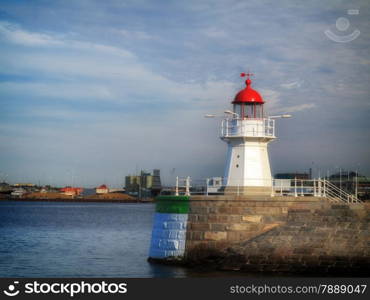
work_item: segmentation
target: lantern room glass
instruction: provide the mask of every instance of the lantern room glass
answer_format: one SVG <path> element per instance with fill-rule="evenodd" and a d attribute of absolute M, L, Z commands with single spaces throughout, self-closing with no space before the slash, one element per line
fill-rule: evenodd
<path fill-rule="evenodd" d="M 260 119 L 258 118 L 263 118 L 264 113 L 263 110 L 263 104 L 259 103 L 236 103 L 233 108 L 234 114 L 235 112 L 238 116 L 237 118 L 245 119 L 248 118 L 254 118 Z"/>

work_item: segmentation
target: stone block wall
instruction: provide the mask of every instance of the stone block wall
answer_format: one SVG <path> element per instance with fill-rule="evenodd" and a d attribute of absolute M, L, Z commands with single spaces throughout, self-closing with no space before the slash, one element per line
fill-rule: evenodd
<path fill-rule="evenodd" d="M 370 276 L 370 235 L 369 224 L 370 218 L 369 207 L 356 205 L 336 204 L 328 204 L 321 208 L 312 210 L 302 209 L 292 209 L 288 211 L 287 222 L 265 234 L 243 242 L 234 247 L 234 251 L 244 258 L 244 262 L 238 266 L 246 271 L 280 272 L 324 274 L 339 276 Z"/>
<path fill-rule="evenodd" d="M 201 196 L 193 196 L 190 199 L 186 244 L 186 252 L 191 252 L 193 248 L 212 248 L 221 250 L 241 241 L 247 240 L 271 230 L 286 221 L 289 207 L 319 207 L 323 204 L 322 199 L 313 197 L 299 197 L 295 198 L 289 197 L 256 197 L 214 196 L 209 197 Z"/>
<path fill-rule="evenodd" d="M 329 204 L 326 199 L 314 197 L 235 197 L 231 198 L 226 196 L 210 197 L 197 196 L 190 199 L 187 229 L 185 259 L 190 265 L 201 265 L 210 264 L 216 269 L 239 270 L 247 272 L 283 272 L 322 275 L 329 274 L 339 276 L 369 276 L 370 249 L 369 206 L 356 204 Z"/>

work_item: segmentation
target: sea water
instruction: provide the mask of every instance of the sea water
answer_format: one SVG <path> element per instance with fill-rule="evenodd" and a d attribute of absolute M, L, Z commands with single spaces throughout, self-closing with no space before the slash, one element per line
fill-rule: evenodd
<path fill-rule="evenodd" d="M 53 202 L 0 201 L 0 277 L 137 277 L 141 278 L 150 277 L 189 277 L 188 271 L 180 267 L 151 264 L 147 262 L 154 211 L 154 205 L 150 204 Z"/>

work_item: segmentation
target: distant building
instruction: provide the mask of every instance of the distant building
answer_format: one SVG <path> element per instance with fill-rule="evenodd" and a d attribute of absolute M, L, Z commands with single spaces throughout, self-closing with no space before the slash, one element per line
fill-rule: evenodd
<path fill-rule="evenodd" d="M 34 187 L 37 185 L 30 183 L 16 183 L 12 185 L 15 187 Z"/>
<path fill-rule="evenodd" d="M 10 194 L 13 190 L 13 189 L 9 184 L 5 182 L 1 182 L 0 185 L 0 194 Z"/>
<path fill-rule="evenodd" d="M 27 192 L 24 188 L 20 187 L 20 188 L 13 189 L 15 190 L 11 192 L 11 196 L 20 198 L 21 197 L 27 193 Z"/>
<path fill-rule="evenodd" d="M 357 189 L 357 193 L 359 198 L 363 200 L 367 200 L 370 201 L 370 177 L 367 177 L 363 176 L 358 178 Z"/>
<path fill-rule="evenodd" d="M 162 186 L 161 187 L 160 170 L 158 169 L 154 169 L 153 174 L 143 171 L 141 171 L 140 175 L 130 175 L 125 177 L 125 187 L 126 193 L 137 196 L 142 197 L 148 197 L 155 196 L 160 193 Z"/>
<path fill-rule="evenodd" d="M 294 181 L 291 181 L 295 179 L 302 181 L 303 180 L 307 180 L 311 179 L 312 170 L 310 169 L 309 173 L 300 173 L 296 172 L 292 173 L 279 173 L 275 174 L 274 179 L 274 183 L 273 187 L 275 192 L 279 192 L 283 195 L 287 195 L 292 192 L 291 191 L 291 187 L 293 183 L 294 186 Z M 297 183 L 300 184 L 302 183 Z"/>
<path fill-rule="evenodd" d="M 83 188 L 77 187 L 64 187 L 66 188 L 62 188 L 61 187 L 60 192 L 66 195 L 73 196 L 71 197 L 78 196 L 83 192 Z"/>
<path fill-rule="evenodd" d="M 346 171 L 342 170 L 341 172 L 335 173 L 329 176 L 329 180 L 332 181 L 337 181 L 344 180 L 349 181 L 355 179 L 356 177 L 358 178 L 362 178 L 366 177 L 353 171 Z"/>
<path fill-rule="evenodd" d="M 138 194 L 140 183 L 140 176 L 130 175 L 125 177 L 125 187 L 126 193 L 135 195 L 139 195 Z"/>
<path fill-rule="evenodd" d="M 123 188 L 110 188 L 109 191 L 109 193 L 125 193 L 125 189 Z"/>
<path fill-rule="evenodd" d="M 213 178 L 209 178 L 207 182 L 207 193 L 210 194 L 215 193 L 219 193 L 221 189 L 223 186 L 223 181 L 222 177 L 211 177 Z"/>
<path fill-rule="evenodd" d="M 107 194 L 109 191 L 108 187 L 104 184 L 96 188 L 96 194 Z"/>
<path fill-rule="evenodd" d="M 356 194 L 362 200 L 370 200 L 370 178 L 353 171 L 346 171 L 342 170 L 341 172 L 336 173 L 329 176 L 328 180 L 335 185 L 340 188 L 352 194 Z"/>
<path fill-rule="evenodd" d="M 153 196 L 154 195 L 158 195 L 160 192 L 162 188 L 160 176 L 160 170 L 158 169 L 154 169 L 153 172 L 152 189 L 151 187 Z"/>
<path fill-rule="evenodd" d="M 311 179 L 311 177 L 309 173 L 300 173 L 294 172 L 296 173 L 279 173 L 275 174 L 274 178 L 277 179 L 301 179 L 305 180 L 307 179 Z"/>

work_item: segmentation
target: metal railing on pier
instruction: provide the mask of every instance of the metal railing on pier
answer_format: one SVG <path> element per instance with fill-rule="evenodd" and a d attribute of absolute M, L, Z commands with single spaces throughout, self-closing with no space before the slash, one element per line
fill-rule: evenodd
<path fill-rule="evenodd" d="M 306 196 L 323 197 L 328 198 L 332 202 L 358 203 L 363 202 L 358 199 L 356 195 L 351 194 L 338 187 L 326 179 L 300 179 L 294 178 L 296 179 L 273 179 L 272 191 L 273 195 L 280 196 L 292 196 L 296 197 L 301 196 Z"/>
<path fill-rule="evenodd" d="M 362 201 L 358 199 L 356 195 L 351 194 L 341 189 L 326 179 L 299 179 L 296 178 L 292 179 L 271 179 L 271 186 L 261 186 L 267 188 L 271 188 L 271 197 L 278 196 L 303 197 L 307 196 L 322 197 L 327 198 L 330 202 L 341 203 L 361 203 Z M 245 188 L 245 181 L 233 182 L 232 186 L 226 184 L 225 178 L 221 177 L 217 177 L 195 180 L 188 176 L 183 178 L 180 177 L 176 177 L 176 184 L 174 188 L 163 192 L 170 193 L 176 195 L 203 195 L 207 196 L 214 195 L 224 195 L 226 189 L 228 194 L 242 195 Z M 258 180 L 266 181 L 259 178 Z"/>

